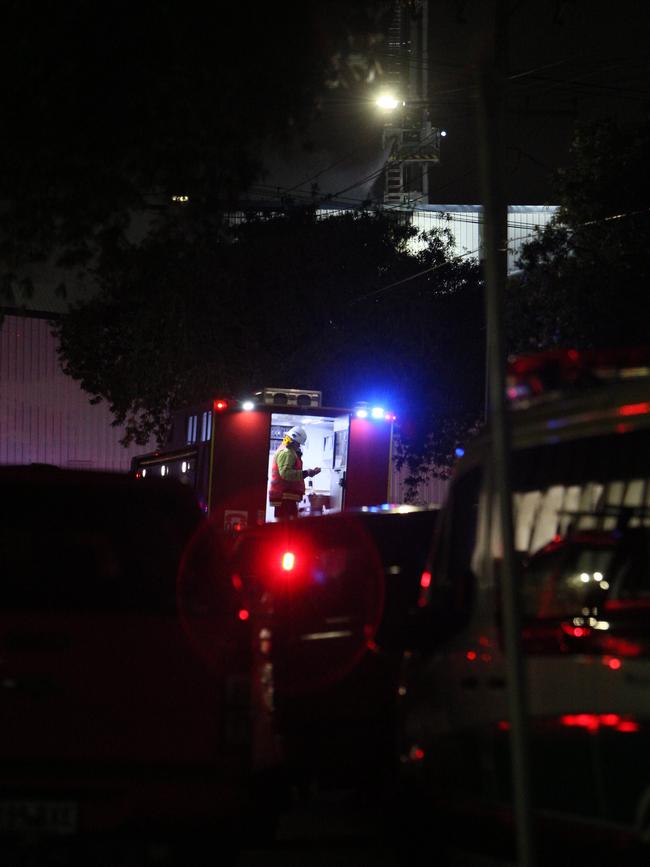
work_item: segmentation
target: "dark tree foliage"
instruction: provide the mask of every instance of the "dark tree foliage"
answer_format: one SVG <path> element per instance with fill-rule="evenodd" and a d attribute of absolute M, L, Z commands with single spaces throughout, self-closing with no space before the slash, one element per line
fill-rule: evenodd
<path fill-rule="evenodd" d="M 421 251 L 415 255 L 407 246 L 415 231 L 388 213 L 347 213 L 318 219 L 312 211 L 300 209 L 272 219 L 247 221 L 228 234 L 199 233 L 194 225 L 173 227 L 157 236 L 113 254 L 94 274 L 102 290 L 97 298 L 73 308 L 58 326 L 64 367 L 94 398 L 107 400 L 117 423 L 127 423 L 126 441 L 144 442 L 152 435 L 164 442 L 170 409 L 225 393 L 237 396 L 268 385 L 319 388 L 327 405 L 347 406 L 364 395 L 385 399 L 401 416 L 399 460 L 408 461 L 414 476 L 432 463 L 449 465 L 453 450 L 482 412 L 484 347 L 482 286 L 476 262 L 456 255 L 446 233 L 432 233 L 420 239 Z"/>
<path fill-rule="evenodd" d="M 508 295 L 508 331 L 511 351 L 519 353 L 572 345 L 577 348 L 630 346 L 648 344 L 648 335 L 643 312 L 646 308 L 650 275 L 650 178 L 647 158 L 650 151 L 650 121 L 626 124 L 605 120 L 582 125 L 577 129 L 571 151 L 572 164 L 556 174 L 557 198 L 560 208 L 557 218 L 522 250 L 520 265 L 523 273 L 510 283 Z"/>
<path fill-rule="evenodd" d="M 200 4 L 192 0 L 146 0 L 99 3 L 91 0 L 45 3 L 35 0 L 9 0 L 3 6 L 0 60 L 2 133 L 0 139 L 0 289 L 5 303 L 17 302 L 30 289 L 24 266 L 53 261 L 67 269 L 85 266 L 123 234 L 135 213 L 155 214 L 155 227 L 176 214 L 167 207 L 172 195 L 189 195 L 188 210 L 195 220 L 215 219 L 261 173 L 263 147 L 293 135 L 316 114 L 325 87 L 351 87 L 371 75 L 378 62 L 379 33 L 384 33 L 392 3 L 361 0 L 331 0 L 321 5 L 288 0 L 282 4 Z"/>

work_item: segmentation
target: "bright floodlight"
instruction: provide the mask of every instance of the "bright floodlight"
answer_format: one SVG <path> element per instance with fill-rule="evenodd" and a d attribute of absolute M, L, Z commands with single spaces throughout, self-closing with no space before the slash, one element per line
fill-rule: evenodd
<path fill-rule="evenodd" d="M 377 98 L 376 103 L 377 107 L 386 110 L 393 110 L 397 108 L 400 104 L 400 100 L 395 97 L 394 95 L 386 93 L 381 95 Z"/>
<path fill-rule="evenodd" d="M 356 416 L 359 418 L 367 418 L 368 414 L 368 411 L 364 408 L 360 408 L 356 410 Z"/>
<path fill-rule="evenodd" d="M 253 410 L 255 405 L 253 401 L 249 400 L 245 401 L 244 401 L 242 405 L 242 409 L 246 411 L 251 411 Z"/>

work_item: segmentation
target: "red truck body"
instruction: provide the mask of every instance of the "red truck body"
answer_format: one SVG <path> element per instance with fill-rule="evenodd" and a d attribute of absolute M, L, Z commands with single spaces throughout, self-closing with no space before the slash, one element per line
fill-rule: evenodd
<path fill-rule="evenodd" d="M 193 488 L 202 506 L 217 526 L 229 529 L 263 524 L 274 519 L 268 503 L 268 487 L 272 457 L 287 430 L 297 424 L 308 432 L 303 461 L 305 467 L 322 467 L 300 507 L 300 515 L 340 511 L 388 502 L 389 497 L 394 414 L 379 407 L 349 409 L 320 407 L 320 393 L 286 389 L 282 391 L 267 389 L 253 401 L 218 399 L 176 413 L 168 447 L 136 457 L 132 463 L 132 470 L 140 479 L 149 475 L 176 478 Z"/>

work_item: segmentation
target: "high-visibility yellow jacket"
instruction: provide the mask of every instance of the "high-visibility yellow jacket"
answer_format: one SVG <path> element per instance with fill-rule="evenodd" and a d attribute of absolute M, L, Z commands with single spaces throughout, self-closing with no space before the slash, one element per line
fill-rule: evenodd
<path fill-rule="evenodd" d="M 305 493 L 305 485 L 300 452 L 290 445 L 283 444 L 277 450 L 274 456 L 271 475 L 271 483 L 269 491 L 269 501 L 271 505 L 278 505 L 284 500 L 300 501 Z"/>

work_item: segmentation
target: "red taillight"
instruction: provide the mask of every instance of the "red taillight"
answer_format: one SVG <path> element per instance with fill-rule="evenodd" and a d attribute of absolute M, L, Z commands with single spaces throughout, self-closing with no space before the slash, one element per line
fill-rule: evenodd
<path fill-rule="evenodd" d="M 421 576 L 420 586 L 425 589 L 429 587 L 431 583 L 432 576 L 430 571 L 424 571 Z"/>
<path fill-rule="evenodd" d="M 624 720 L 617 726 L 617 730 L 621 732 L 638 732 L 640 729 L 640 725 L 636 722 L 632 720 Z"/>
<path fill-rule="evenodd" d="M 563 632 L 571 637 L 580 638 L 585 637 L 590 635 L 592 631 L 590 627 L 575 626 L 570 623 L 562 623 L 561 628 Z"/>
<path fill-rule="evenodd" d="M 224 399 L 217 399 L 213 401 L 213 407 L 215 411 L 222 411 L 228 409 L 228 402 Z"/>
<path fill-rule="evenodd" d="M 568 727 L 583 728 L 591 732 L 598 732 L 601 727 L 607 727 L 612 730 L 620 732 L 636 732 L 640 730 L 640 725 L 636 720 L 628 718 L 625 719 L 617 714 L 611 713 L 604 714 L 584 713 L 578 714 L 569 714 L 561 716 L 559 721 L 562 726 Z"/>
<path fill-rule="evenodd" d="M 283 571 L 290 571 L 294 570 L 296 558 L 294 553 L 290 551 L 286 551 L 282 556 L 281 563 Z"/>
<path fill-rule="evenodd" d="M 641 403 L 621 405 L 617 411 L 620 416 L 632 416 L 646 414 L 650 413 L 650 403 L 646 402 Z"/>

